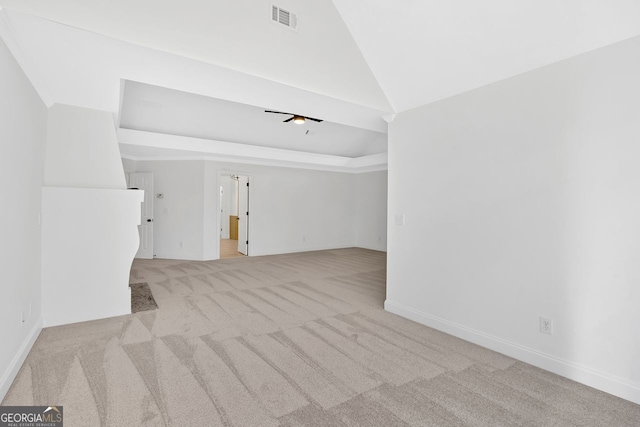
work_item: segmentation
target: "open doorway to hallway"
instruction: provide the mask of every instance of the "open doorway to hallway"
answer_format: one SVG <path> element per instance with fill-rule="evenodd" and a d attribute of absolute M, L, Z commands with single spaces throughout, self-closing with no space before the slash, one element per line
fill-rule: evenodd
<path fill-rule="evenodd" d="M 249 205 L 249 177 L 245 175 L 234 174 L 230 173 L 227 174 L 223 173 L 220 177 L 219 197 L 220 215 L 219 221 L 220 227 L 219 239 L 220 245 L 220 259 L 230 258 L 244 256 L 248 255 L 249 247 L 248 227 Z"/>

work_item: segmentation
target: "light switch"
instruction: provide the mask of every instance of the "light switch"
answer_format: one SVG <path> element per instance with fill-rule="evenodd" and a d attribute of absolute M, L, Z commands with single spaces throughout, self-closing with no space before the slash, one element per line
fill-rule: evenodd
<path fill-rule="evenodd" d="M 400 226 L 404 226 L 405 224 L 405 214 L 396 214 L 395 217 L 395 225 Z"/>

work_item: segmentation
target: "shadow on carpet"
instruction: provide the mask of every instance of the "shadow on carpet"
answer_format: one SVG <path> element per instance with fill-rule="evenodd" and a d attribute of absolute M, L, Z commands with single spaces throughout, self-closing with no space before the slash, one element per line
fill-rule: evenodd
<path fill-rule="evenodd" d="M 157 304 L 152 294 L 148 284 L 145 282 L 140 283 L 130 284 L 131 292 L 131 309 L 132 313 L 137 313 L 137 312 L 154 310 L 158 308 Z"/>

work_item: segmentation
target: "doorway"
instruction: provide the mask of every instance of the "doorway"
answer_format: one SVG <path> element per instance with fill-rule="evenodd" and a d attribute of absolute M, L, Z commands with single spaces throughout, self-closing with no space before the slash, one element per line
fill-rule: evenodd
<path fill-rule="evenodd" d="M 246 175 L 227 173 L 220 174 L 219 184 L 219 197 L 220 215 L 218 219 L 219 227 L 219 247 L 220 259 L 239 257 L 249 255 L 249 177 Z"/>

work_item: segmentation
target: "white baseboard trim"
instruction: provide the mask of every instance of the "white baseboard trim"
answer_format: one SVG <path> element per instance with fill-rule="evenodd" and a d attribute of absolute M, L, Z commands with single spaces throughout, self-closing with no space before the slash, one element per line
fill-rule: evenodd
<path fill-rule="evenodd" d="M 0 379 L 0 403 L 4 398 L 17 375 L 25 360 L 43 327 L 43 321 L 40 317 L 30 331 L 7 368 Z"/>
<path fill-rule="evenodd" d="M 154 259 L 166 259 L 170 260 L 189 261 L 201 261 L 206 260 L 201 253 L 173 253 L 169 252 L 167 253 L 162 253 L 154 255 Z"/>
<path fill-rule="evenodd" d="M 355 247 L 353 243 L 340 243 L 333 245 L 319 245 L 299 247 L 282 248 L 282 249 L 265 252 L 258 252 L 249 250 L 249 256 L 257 256 L 280 255 L 318 251 L 351 248 Z"/>
<path fill-rule="evenodd" d="M 595 369 L 582 365 L 512 342 L 420 311 L 386 299 L 384 306 L 385 310 L 398 315 L 457 337 L 503 354 L 532 365 L 635 403 L 640 404 L 640 385 Z"/>
<path fill-rule="evenodd" d="M 354 247 L 372 250 L 382 252 L 387 252 L 387 247 L 384 245 L 371 245 L 359 244 Z"/>

